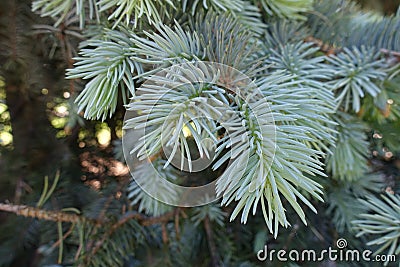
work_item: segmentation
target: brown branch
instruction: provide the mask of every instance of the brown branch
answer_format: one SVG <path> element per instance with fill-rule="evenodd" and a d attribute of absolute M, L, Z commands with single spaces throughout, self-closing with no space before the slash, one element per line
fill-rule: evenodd
<path fill-rule="evenodd" d="M 165 223 L 172 219 L 174 217 L 175 211 L 174 210 L 157 217 L 147 217 L 140 220 L 139 221 L 140 224 L 144 226 L 149 226 L 155 224 Z"/>
<path fill-rule="evenodd" d="M 380 51 L 381 53 L 396 57 L 400 59 L 400 52 L 393 51 L 386 49 L 380 49 Z"/>
<path fill-rule="evenodd" d="M 68 231 L 63 235 L 62 240 L 64 240 L 70 235 L 71 235 L 75 225 L 73 224 L 72 224 Z M 61 241 L 61 239 L 59 239 L 50 247 L 53 249 L 60 245 Z"/>
<path fill-rule="evenodd" d="M 321 52 L 325 53 L 328 57 L 330 55 L 339 53 L 341 50 L 341 49 L 330 45 L 325 43 L 321 40 L 313 37 L 314 36 L 309 36 L 304 39 L 305 42 L 309 42 L 314 44 L 314 46 L 319 48 Z"/>
<path fill-rule="evenodd" d="M 168 234 L 166 226 L 166 224 L 164 223 L 161 224 L 162 234 L 162 239 L 164 244 L 168 244 L 169 240 Z"/>
<path fill-rule="evenodd" d="M 93 248 L 91 252 L 91 256 L 92 256 L 97 253 L 107 239 L 120 227 L 128 221 L 132 219 L 134 219 L 138 220 L 143 219 L 143 215 L 138 213 L 129 213 L 128 215 L 123 217 L 119 220 L 113 225 L 111 227 L 103 236 L 101 240 L 99 240 Z"/>
<path fill-rule="evenodd" d="M 101 240 L 97 241 L 91 252 L 88 256 L 88 258 L 92 257 L 93 255 L 97 253 L 107 239 L 120 227 L 124 224 L 133 219 L 138 221 L 141 225 L 145 226 L 149 226 L 149 225 L 161 223 L 163 228 L 164 226 L 165 228 L 165 223 L 169 221 L 174 215 L 176 211 L 172 211 L 157 217 L 147 217 L 139 213 L 134 212 L 130 212 L 126 214 L 119 220 L 113 225 L 111 227 L 102 237 Z M 165 237 L 164 236 L 164 231 L 163 234 L 163 242 Z"/>
<path fill-rule="evenodd" d="M 309 36 L 304 39 L 305 42 L 310 42 L 314 44 L 314 46 L 319 48 L 321 52 L 325 53 L 327 55 L 337 54 L 341 51 L 341 47 L 336 47 L 325 43 L 321 40 L 313 37 L 314 36 Z M 382 48 L 380 51 L 383 54 L 387 56 L 392 57 L 397 61 L 393 63 L 399 63 L 400 61 L 400 52 L 390 50 Z"/>
<path fill-rule="evenodd" d="M 217 251 L 213 236 L 213 235 L 209 218 L 208 219 L 208 215 L 204 220 L 204 226 L 206 234 L 209 250 L 211 257 L 211 265 L 212 267 L 216 267 L 220 266 L 219 263 L 218 257 L 216 253 Z"/>
<path fill-rule="evenodd" d="M 179 240 L 180 240 L 180 236 L 179 219 L 180 210 L 178 207 L 175 212 L 174 218 L 174 222 L 176 235 L 176 239 Z"/>
<path fill-rule="evenodd" d="M 80 215 L 74 214 L 58 211 L 51 211 L 23 205 L 19 205 L 9 204 L 0 203 L 0 211 L 4 211 L 8 212 L 13 213 L 20 216 L 35 218 L 43 220 L 59 222 L 63 222 L 78 223 L 82 218 Z"/>
<path fill-rule="evenodd" d="M 35 218 L 42 220 L 52 221 L 59 222 L 65 222 L 76 223 L 80 221 L 90 221 L 97 225 L 104 223 L 99 217 L 97 220 L 91 220 L 85 217 L 75 214 L 59 211 L 44 210 L 39 208 L 22 205 L 9 204 L 4 203 L 0 203 L 0 211 L 10 212 L 20 216 Z M 131 219 L 137 220 L 141 225 L 145 226 L 149 226 L 154 224 L 165 223 L 172 219 L 175 214 L 175 210 L 174 210 L 157 217 L 148 217 L 142 214 L 138 213 L 131 212 L 127 213 L 117 222 L 111 227 L 111 231 L 114 231 L 122 225 Z"/>
<path fill-rule="evenodd" d="M 394 64 L 400 63 L 400 52 L 393 51 L 386 49 L 380 49 L 380 52 L 385 55 L 391 59 L 391 64 L 396 65 Z"/>
<path fill-rule="evenodd" d="M 35 218 L 42 220 L 73 223 L 86 222 L 92 223 L 96 226 L 96 230 L 104 222 L 99 219 L 95 220 L 92 220 L 80 215 L 68 213 L 60 211 L 56 211 L 44 210 L 39 208 L 22 205 L 0 203 L 0 211 L 10 212 L 20 216 Z M 143 226 L 149 226 L 155 224 L 161 224 L 165 229 L 165 224 L 176 216 L 176 210 L 174 210 L 157 217 L 148 217 L 142 214 L 134 212 L 128 212 L 107 230 L 99 241 L 95 242 L 95 245 L 92 250 L 89 257 L 94 255 L 102 246 L 107 239 L 119 228 L 130 220 L 135 220 Z M 66 233 L 63 238 L 67 237 L 72 229 Z"/>

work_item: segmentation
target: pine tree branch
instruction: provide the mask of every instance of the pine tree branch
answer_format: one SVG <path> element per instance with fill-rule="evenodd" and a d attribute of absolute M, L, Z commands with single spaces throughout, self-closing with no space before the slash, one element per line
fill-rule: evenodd
<path fill-rule="evenodd" d="M 81 215 L 66 213 L 67 212 L 44 210 L 39 208 L 22 205 L 17 205 L 9 203 L 0 203 L 0 211 L 3 211 L 13 213 L 19 216 L 29 217 L 44 220 L 58 222 L 66 222 L 74 224 L 69 231 L 63 236 L 63 239 L 70 235 L 75 224 L 81 222 L 88 222 L 94 224 L 96 228 L 100 227 L 104 221 L 102 218 L 94 219 L 89 219 Z M 102 246 L 113 234 L 116 231 L 130 220 L 135 220 L 143 226 L 149 226 L 155 224 L 161 224 L 165 229 L 165 224 L 176 216 L 177 212 L 175 209 L 158 217 L 148 217 L 142 214 L 134 212 L 127 212 L 115 223 L 109 227 L 99 241 L 97 241 L 91 250 L 89 258 L 96 254 Z M 56 246 L 60 244 L 62 240 L 59 240 L 53 245 Z M 81 246 L 78 251 L 80 252 Z"/>
<path fill-rule="evenodd" d="M 0 203 L 0 211 L 10 212 L 20 216 L 35 218 L 42 220 L 52 221 L 59 222 L 64 222 L 77 223 L 81 221 L 90 221 L 95 224 L 98 225 L 104 222 L 101 218 L 95 220 L 89 219 L 83 216 L 60 211 L 45 210 L 38 208 L 24 205 L 20 205 Z M 157 217 L 148 217 L 142 214 L 133 212 L 126 214 L 111 227 L 109 234 L 111 234 L 117 229 L 128 221 L 132 219 L 137 220 L 141 225 L 145 226 L 149 226 L 154 224 L 165 223 L 172 219 L 175 214 L 174 210 Z"/>
<path fill-rule="evenodd" d="M 42 220 L 52 221 L 59 222 L 64 222 L 77 223 L 84 218 L 78 215 L 59 211 L 50 211 L 24 205 L 20 205 L 8 204 L 0 203 L 0 211 L 4 211 L 8 212 L 13 213 L 20 216 L 35 218 Z"/>

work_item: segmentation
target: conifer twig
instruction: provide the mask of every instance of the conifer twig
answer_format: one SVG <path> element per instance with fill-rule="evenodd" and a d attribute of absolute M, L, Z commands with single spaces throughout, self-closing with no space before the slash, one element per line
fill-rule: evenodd
<path fill-rule="evenodd" d="M 39 208 L 23 205 L 17 205 L 9 203 L 0 203 L 0 211 L 10 212 L 20 216 L 35 218 L 42 220 L 61 222 L 77 223 L 81 221 L 92 221 L 93 224 L 100 225 L 103 221 L 101 217 L 96 220 L 89 219 L 83 216 L 75 214 L 59 211 L 44 210 Z M 157 217 L 148 217 L 142 214 L 138 213 L 127 213 L 118 221 L 110 228 L 114 231 L 131 219 L 137 220 L 141 225 L 145 226 L 149 226 L 155 224 L 168 222 L 175 215 L 175 211 L 172 211 Z"/>
<path fill-rule="evenodd" d="M 68 231 L 64 234 L 63 235 L 62 239 L 58 239 L 55 243 L 52 244 L 51 249 L 53 249 L 60 245 L 61 241 L 66 239 L 67 237 L 71 235 L 74 229 L 75 225 L 76 224 L 72 224 Z"/>
<path fill-rule="evenodd" d="M 383 49 L 384 48 L 380 49 L 381 52 L 385 54 L 391 55 L 399 58 L 400 60 L 400 52 L 392 51 L 393 50 Z"/>
<path fill-rule="evenodd" d="M 19 205 L 0 203 L 0 211 L 4 211 L 14 213 L 17 215 L 27 217 L 35 218 L 43 220 L 59 222 L 64 222 L 77 223 L 83 218 L 78 215 L 59 211 L 55 211 L 45 210 L 39 208 L 23 205 Z"/>
<path fill-rule="evenodd" d="M 384 48 L 380 49 L 380 52 L 388 56 L 395 58 L 395 63 L 399 63 L 400 61 L 400 52 L 390 50 L 386 49 L 382 49 Z"/>
<path fill-rule="evenodd" d="M 340 53 L 341 49 L 340 47 L 336 47 L 323 42 L 322 40 L 315 38 L 311 36 L 309 36 L 304 39 L 305 42 L 310 42 L 314 44 L 317 48 L 318 46 L 322 53 L 329 55 Z M 389 50 L 381 47 L 380 51 L 381 53 L 391 57 L 395 58 L 397 62 L 400 62 L 400 52 L 396 51 Z"/>

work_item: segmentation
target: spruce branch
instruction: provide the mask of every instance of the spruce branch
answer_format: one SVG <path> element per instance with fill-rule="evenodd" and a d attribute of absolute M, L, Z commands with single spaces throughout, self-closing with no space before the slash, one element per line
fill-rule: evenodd
<path fill-rule="evenodd" d="M 400 17 L 395 15 L 387 16 L 383 16 L 376 12 L 363 10 L 355 1 L 345 0 L 333 0 L 328 2 L 321 0 L 316 0 L 314 6 L 314 10 L 308 14 L 307 24 L 311 31 L 314 38 L 320 39 L 324 42 L 339 47 L 351 47 L 355 46 L 359 48 L 363 46 L 374 47 L 378 49 L 385 49 L 396 52 L 400 52 L 400 34 L 398 30 L 400 23 Z"/>
<path fill-rule="evenodd" d="M 262 36 L 265 32 L 266 28 L 268 27 L 263 21 L 261 13 L 259 8 L 257 5 L 253 5 L 250 1 L 241 1 L 242 7 L 243 8 L 239 11 L 232 10 L 231 12 L 233 17 L 239 21 L 244 27 L 245 28 L 252 32 L 257 36 Z"/>
<path fill-rule="evenodd" d="M 82 29 L 85 25 L 87 17 L 90 19 L 96 18 L 96 21 L 99 22 L 99 11 L 96 0 L 35 0 L 32 4 L 32 11 L 38 11 L 42 17 L 49 16 L 55 20 L 54 26 L 59 26 L 69 15 L 72 11 L 79 19 L 79 25 Z"/>
<path fill-rule="evenodd" d="M 261 68 L 262 60 L 256 52 L 260 50 L 259 43 L 253 39 L 254 33 L 248 30 L 240 21 L 231 14 L 224 14 L 218 15 L 213 12 L 207 12 L 204 16 L 201 12 L 191 20 L 191 30 L 197 32 L 200 36 L 202 47 L 202 51 L 204 51 L 204 58 L 200 57 L 197 58 L 213 62 L 217 62 L 234 68 L 246 74 L 250 77 L 255 77 L 255 73 L 263 71 L 264 67 Z"/>
<path fill-rule="evenodd" d="M 231 216 L 231 221 L 243 210 L 241 221 L 245 223 L 252 207 L 253 215 L 256 211 L 257 205 L 261 201 L 264 216 L 270 232 L 277 236 L 278 225 L 289 226 L 281 196 L 287 200 L 305 223 L 305 214 L 297 200 L 301 199 L 310 209 L 316 211 L 310 201 L 305 198 L 299 190 L 305 190 L 317 199 L 322 200 L 320 185 L 303 174 L 316 174 L 324 176 L 320 159 L 326 148 L 320 140 L 328 143 L 332 142 L 332 131 L 325 125 L 333 123 L 327 114 L 333 112 L 333 94 L 325 87 L 323 91 L 315 85 L 315 92 L 311 91 L 309 96 L 303 93 L 304 88 L 313 88 L 300 78 L 304 75 L 298 75 L 300 81 L 293 81 L 297 76 L 286 76 L 277 72 L 260 81 L 261 92 L 256 93 L 254 86 L 241 82 L 235 82 L 237 78 L 227 76 L 222 69 L 212 72 L 220 75 L 211 75 L 202 68 L 202 62 L 195 62 L 165 70 L 163 77 L 151 76 L 140 89 L 140 93 L 128 108 L 140 115 L 126 121 L 125 129 L 140 129 L 149 127 L 150 131 L 143 137 L 139 139 L 131 153 L 135 153 L 139 159 L 144 160 L 159 152 L 163 145 L 181 148 L 182 159 L 185 154 L 190 161 L 190 150 L 185 146 L 186 138 L 182 132 L 185 118 L 194 124 L 191 129 L 198 151 L 206 151 L 201 141 L 203 132 L 218 144 L 217 153 L 229 148 L 232 152 L 222 155 L 218 158 L 213 167 L 216 171 L 225 161 L 232 160 L 232 164 L 225 170 L 217 183 L 216 193 L 223 196 L 222 204 L 227 205 L 234 201 L 239 202 Z M 222 136 L 218 142 L 216 126 L 197 118 L 205 116 L 209 117 L 224 118 L 220 125 L 226 129 L 234 129 L 228 136 Z M 175 86 L 181 81 L 196 81 L 196 77 L 202 77 L 202 84 L 196 85 Z M 277 147 L 275 156 L 273 120 L 278 123 L 276 132 Z M 247 102 L 243 103 L 230 88 L 235 88 Z M 227 86 L 209 86 L 217 81 Z M 140 192 L 140 188 L 134 188 L 135 195 Z M 162 135 L 171 137 L 163 142 Z M 173 159 L 171 155 L 165 166 Z"/>
<path fill-rule="evenodd" d="M 253 54 L 257 49 L 257 45 L 250 40 L 254 34 L 241 24 L 240 21 L 231 14 L 220 14 L 210 11 L 205 14 L 200 13 L 189 20 L 190 26 L 185 28 L 176 22 L 174 26 L 170 26 L 162 24 L 155 26 L 155 32 L 149 32 L 143 31 L 146 37 L 142 37 L 137 35 L 132 36 L 132 40 L 136 46 L 132 50 L 137 54 L 132 58 L 136 61 L 149 66 L 151 70 L 137 77 L 141 77 L 158 72 L 164 68 L 179 63 L 183 63 L 187 61 L 202 60 L 212 62 L 216 62 L 233 67 L 245 73 L 258 67 L 260 63 L 258 59 Z"/>
<path fill-rule="evenodd" d="M 330 82 L 332 89 L 337 91 L 337 97 L 338 105 L 342 105 L 345 111 L 348 111 L 351 104 L 353 112 L 359 112 L 361 105 L 361 98 L 364 98 L 368 94 L 375 98 L 381 91 L 380 84 L 387 76 L 387 67 L 379 52 L 375 47 L 366 47 L 362 46 L 360 50 L 354 46 L 351 50 L 345 47 L 342 52 L 337 55 L 338 56 L 332 55 L 326 59 L 335 67 L 335 78 Z"/>
<path fill-rule="evenodd" d="M 325 195 L 327 206 L 326 213 L 332 221 L 339 233 L 343 233 L 346 231 L 354 232 L 352 228 L 351 222 L 356 219 L 358 215 L 367 212 L 367 207 L 361 202 L 357 198 L 381 192 L 386 187 L 381 174 L 373 173 L 367 173 L 352 180 L 347 179 L 339 181 L 335 179 L 326 180 L 323 184 L 326 189 L 326 195 Z M 351 205 L 348 203 L 354 203 Z"/>
<path fill-rule="evenodd" d="M 304 118 L 300 109 L 297 114 L 297 106 L 310 102 L 310 97 L 305 96 L 304 93 L 298 95 L 299 99 L 295 99 L 296 95 L 290 88 L 291 81 L 286 76 L 276 73 L 257 82 L 263 94 L 261 98 L 254 97 L 245 105 L 236 102 L 238 113 L 249 114 L 250 115 L 232 119 L 232 127 L 237 127 L 245 122 L 246 132 L 244 133 L 251 141 L 245 145 L 239 144 L 232 144 L 221 138 L 221 147 L 228 146 L 234 151 L 241 151 L 241 155 L 233 157 L 233 161 L 217 182 L 217 193 L 223 196 L 222 204 L 226 205 L 234 201 L 238 202 L 236 207 L 231 216 L 232 221 L 242 209 L 241 222 L 246 223 L 250 211 L 255 214 L 257 205 L 261 203 L 263 214 L 269 230 L 276 238 L 279 224 L 285 227 L 289 226 L 289 222 L 286 216 L 286 209 L 283 205 L 282 196 L 286 199 L 305 224 L 305 214 L 298 201 L 303 201 L 311 210 L 316 211 L 311 202 L 304 197 L 301 191 L 306 191 L 317 199 L 322 200 L 321 196 L 322 192 L 319 184 L 306 176 L 305 174 L 325 176 L 319 159 L 323 154 L 322 149 L 316 150 L 307 145 L 306 141 L 313 142 L 319 138 L 309 134 L 312 126 L 317 131 L 321 125 L 314 123 L 306 126 L 301 123 L 297 124 L 296 120 Z M 313 107 L 313 119 L 315 123 L 315 113 L 333 112 L 321 101 L 316 101 Z M 271 136 L 270 119 L 267 114 L 272 114 L 276 127 L 276 136 Z M 276 149 L 271 148 L 271 140 L 276 140 Z M 286 95 L 282 90 L 286 85 L 289 91 Z M 244 163 L 248 155 L 248 163 Z M 280 93 L 275 94 L 274 88 Z M 280 83 L 283 87 L 277 87 Z M 331 121 L 327 117 L 326 121 Z"/>
<path fill-rule="evenodd" d="M 314 46 L 319 48 L 321 52 L 325 53 L 327 56 L 331 55 L 335 55 L 339 54 L 342 50 L 342 47 L 335 46 L 325 42 L 323 40 L 316 38 L 312 36 L 307 36 L 304 40 L 305 42 L 309 42 L 314 44 Z M 381 48 L 377 47 L 379 48 L 379 52 L 387 56 L 388 57 L 394 57 L 397 61 L 392 63 L 400 63 L 400 53 L 399 51 L 395 51 L 384 48 Z"/>
<path fill-rule="evenodd" d="M 82 219 L 82 217 L 78 215 L 60 211 L 54 211 L 44 210 L 39 208 L 22 205 L 16 205 L 12 204 L 0 203 L 0 211 L 4 211 L 8 212 L 13 213 L 19 216 L 35 218 L 42 220 L 53 221 L 58 222 L 62 222 L 79 223 Z"/>
<path fill-rule="evenodd" d="M 193 214 L 191 218 L 191 219 L 194 223 L 196 226 L 203 222 L 207 218 L 210 222 L 214 223 L 219 226 L 222 227 L 225 225 L 224 222 L 227 215 L 222 209 L 221 206 L 216 203 L 211 203 L 201 207 L 197 207 L 193 209 Z"/>
<path fill-rule="evenodd" d="M 358 231 L 357 237 L 364 235 L 375 238 L 367 243 L 367 245 L 376 245 L 380 248 L 374 253 L 376 255 L 383 251 L 387 251 L 387 255 L 400 255 L 400 247 L 399 243 L 400 237 L 400 199 L 399 195 L 388 194 L 382 195 L 378 198 L 374 196 L 368 196 L 367 199 L 360 199 L 361 203 L 368 209 L 369 213 L 364 213 L 359 215 L 357 220 L 352 221 L 354 229 Z"/>
<path fill-rule="evenodd" d="M 203 7 L 204 9 L 213 11 L 216 14 L 230 14 L 240 22 L 245 28 L 259 36 L 262 35 L 267 26 L 262 20 L 262 16 L 259 8 L 256 4 L 255 6 L 251 1 L 235 0 L 208 0 L 203 2 Z M 201 13 L 199 6 L 199 0 L 195 0 L 191 5 L 191 12 L 192 16 Z M 184 12 L 187 8 L 189 0 L 182 0 L 182 8 Z"/>
<path fill-rule="evenodd" d="M 141 114 L 126 121 L 125 129 L 138 129 L 147 128 L 151 129 L 144 137 L 140 138 L 130 154 L 135 153 L 139 160 L 143 160 L 158 153 L 162 147 L 171 148 L 171 153 L 168 157 L 165 167 L 170 164 L 180 147 L 181 160 L 180 164 L 182 171 L 187 164 L 189 170 L 192 171 L 191 157 L 189 148 L 184 131 L 185 125 L 190 128 L 198 150 L 201 156 L 207 156 L 208 144 L 203 142 L 204 138 L 208 137 L 217 142 L 216 130 L 216 122 L 209 118 L 218 118 L 222 116 L 221 110 L 215 107 L 220 107 L 223 102 L 219 98 L 224 90 L 211 85 L 218 80 L 217 71 L 208 70 L 204 73 L 202 68 L 208 68 L 200 62 L 198 63 L 189 63 L 172 67 L 174 68 L 167 69 L 160 75 L 153 75 L 140 89 L 140 95 L 136 97 L 136 100 L 128 105 L 128 110 L 138 112 Z M 161 138 L 164 136 L 171 136 L 170 139 Z M 185 156 L 189 159 L 187 163 L 184 162 Z M 190 123 L 194 123 L 192 127 Z M 187 83 L 191 81 L 194 83 Z"/>
<path fill-rule="evenodd" d="M 301 22 L 288 20 L 284 19 L 285 20 L 279 20 L 271 22 L 269 26 L 265 32 L 265 46 L 267 50 L 272 49 L 279 49 L 280 45 L 284 47 L 287 44 L 295 44 L 303 40 L 307 42 L 306 37 L 311 35 L 311 34 L 305 24 Z"/>
<path fill-rule="evenodd" d="M 365 124 L 360 121 L 359 119 L 352 115 L 340 112 L 334 118 L 338 124 L 337 126 L 336 143 L 329 148 L 332 153 L 328 154 L 325 160 L 327 171 L 331 174 L 334 179 L 338 179 L 350 181 L 357 179 L 363 175 L 367 171 L 368 167 L 367 168 L 368 145 L 366 133 L 367 128 Z"/>
<path fill-rule="evenodd" d="M 89 80 L 84 89 L 75 100 L 79 107 L 79 112 L 85 109 L 84 118 L 105 120 L 108 114 L 111 116 L 115 111 L 117 105 L 119 89 L 120 89 L 124 104 L 128 97 L 135 94 L 135 82 L 133 78 L 134 74 L 143 72 L 141 64 L 131 59 L 135 54 L 132 50 L 135 45 L 131 40 L 132 34 L 129 30 L 121 28 L 118 30 L 107 30 L 102 38 L 89 39 L 85 44 L 86 48 L 81 49 L 79 57 L 74 58 L 75 62 L 75 68 L 67 70 L 67 79 L 73 79 L 80 78 Z"/>
<path fill-rule="evenodd" d="M 163 24 L 155 25 L 157 33 L 152 33 L 144 32 L 147 38 L 140 37 L 136 35 L 132 36 L 132 40 L 134 44 L 133 50 L 136 54 L 133 59 L 144 64 L 148 64 L 152 66 L 152 70 L 146 74 L 146 76 L 152 73 L 155 73 L 159 71 L 164 67 L 196 58 L 204 58 L 199 36 L 196 31 L 192 32 L 185 30 L 177 23 L 173 28 Z M 157 67 L 153 67 L 155 63 Z"/>
<path fill-rule="evenodd" d="M 39 208 L 22 205 L 17 205 L 9 203 L 0 203 L 0 211 L 3 211 L 13 213 L 19 216 L 34 218 L 41 220 L 58 222 L 77 223 L 88 222 L 95 225 L 100 225 L 105 223 L 104 218 L 95 219 L 97 220 L 90 219 L 82 215 L 74 214 L 66 212 L 61 211 L 57 211 L 45 210 Z M 139 213 L 129 212 L 123 215 L 119 221 L 112 226 L 113 231 L 123 224 L 130 220 L 134 220 L 138 221 L 140 225 L 147 226 L 163 223 L 173 219 L 175 212 L 171 211 L 156 217 L 148 217 L 144 215 Z"/>

